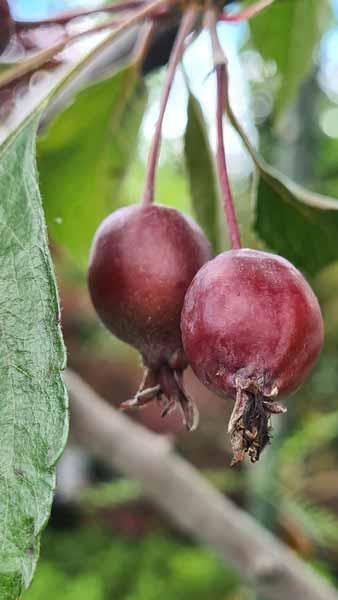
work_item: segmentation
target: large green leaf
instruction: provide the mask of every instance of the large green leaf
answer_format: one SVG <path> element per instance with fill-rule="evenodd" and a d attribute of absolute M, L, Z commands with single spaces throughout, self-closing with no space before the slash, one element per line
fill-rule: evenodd
<path fill-rule="evenodd" d="M 185 135 L 185 157 L 190 186 L 191 195 L 194 212 L 199 223 L 204 230 L 212 245 L 214 252 L 217 253 L 220 249 L 219 203 L 217 183 L 215 177 L 215 169 L 213 159 L 211 153 L 203 115 L 200 105 L 196 98 L 190 93 L 188 105 L 188 120 Z"/>
<path fill-rule="evenodd" d="M 39 553 L 39 535 L 49 515 L 55 482 L 55 464 L 64 446 L 67 433 L 67 406 L 65 389 L 60 372 L 65 366 L 65 355 L 58 318 L 59 310 L 54 276 L 49 254 L 44 220 L 37 183 L 35 163 L 35 136 L 39 115 L 35 115 L 0 150 L 0 273 L 1 287 L 0 320 L 0 525 L 1 536 L 0 557 L 0 599 L 5 600 L 16 600 L 21 591 L 29 585 Z"/>
<path fill-rule="evenodd" d="M 251 34 L 254 45 L 266 60 L 275 60 L 282 80 L 276 98 L 276 114 L 278 115 L 295 96 L 300 85 L 307 75 L 313 63 L 313 54 L 316 46 L 328 22 L 330 11 L 328 0 L 276 0 L 273 4 L 250 21 Z"/>
<path fill-rule="evenodd" d="M 257 171 L 255 228 L 260 237 L 273 250 L 281 254 L 309 274 L 314 275 L 322 268 L 331 262 L 338 260 L 338 200 L 308 190 L 297 184 L 268 165 L 259 155 L 251 143 L 229 104 L 227 97 L 227 113 L 231 122 L 241 137 L 245 146 L 252 158 Z"/>
<path fill-rule="evenodd" d="M 100 221 L 115 207 L 123 203 L 123 199 L 119 198 L 119 187 L 128 166 L 136 144 L 136 140 L 145 104 L 145 93 L 137 67 L 132 65 L 118 72 L 108 79 L 99 82 L 82 91 L 68 108 L 58 116 L 38 145 L 38 162 L 42 193 L 48 225 L 55 240 L 65 245 L 80 263 L 86 264 L 88 252 L 93 235 Z"/>

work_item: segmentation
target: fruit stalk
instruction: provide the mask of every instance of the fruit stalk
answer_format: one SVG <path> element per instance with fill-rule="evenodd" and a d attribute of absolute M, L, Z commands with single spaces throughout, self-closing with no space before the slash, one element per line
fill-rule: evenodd
<path fill-rule="evenodd" d="M 225 86 L 226 82 L 225 73 L 225 64 L 216 64 L 217 90 L 217 107 L 216 111 L 217 131 L 217 143 L 216 158 L 219 175 L 219 178 L 225 214 L 228 226 L 232 250 L 241 248 L 241 242 L 239 229 L 234 208 L 233 200 L 231 192 L 226 164 L 223 131 L 223 118 L 224 108 Z"/>
<path fill-rule="evenodd" d="M 223 205 L 232 249 L 241 249 L 241 244 L 240 233 L 236 217 L 227 169 L 224 144 L 223 118 L 227 93 L 226 60 L 217 35 L 216 26 L 218 15 L 214 9 L 210 9 L 207 13 L 206 19 L 209 27 L 212 45 L 213 59 L 217 82 L 216 101 L 216 125 L 217 135 L 216 160 Z"/>
<path fill-rule="evenodd" d="M 161 98 L 159 116 L 157 121 L 148 159 L 144 191 L 142 201 L 144 205 L 152 204 L 154 196 L 154 186 L 156 170 L 159 156 L 163 120 L 170 92 L 178 64 L 183 54 L 185 46 L 185 42 L 187 35 L 193 30 L 199 10 L 198 6 L 192 5 L 186 11 L 183 15 L 178 33 L 171 53 Z"/>

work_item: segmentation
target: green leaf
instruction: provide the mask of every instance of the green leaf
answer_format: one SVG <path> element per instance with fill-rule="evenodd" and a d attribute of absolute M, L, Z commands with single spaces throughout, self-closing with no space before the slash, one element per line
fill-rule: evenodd
<path fill-rule="evenodd" d="M 259 168 L 260 175 L 257 188 L 257 195 L 255 225 L 255 229 L 262 240 L 266 242 L 269 247 L 287 258 L 310 275 L 314 275 L 329 263 L 338 260 L 338 200 L 314 193 L 296 184 L 261 161 Z"/>
<path fill-rule="evenodd" d="M 276 0 L 273 4 L 250 21 L 250 27 L 252 40 L 255 47 L 262 55 L 265 60 L 275 60 L 281 79 L 281 83 L 276 98 L 275 110 L 277 117 L 295 97 L 299 87 L 308 74 L 313 63 L 313 56 L 316 46 L 328 23 L 331 12 L 328 0 Z"/>
<path fill-rule="evenodd" d="M 221 245 L 220 240 L 219 209 L 218 190 L 215 175 L 214 163 L 210 149 L 209 143 L 202 110 L 198 100 L 190 93 L 188 105 L 188 120 L 185 135 L 185 157 L 190 186 L 193 208 L 198 222 L 205 232 L 211 243 L 215 253 L 219 252 Z"/>
<path fill-rule="evenodd" d="M 137 136 L 145 104 L 145 92 L 136 66 L 131 65 L 118 72 L 108 79 L 94 84 L 82 91 L 68 108 L 57 117 L 38 145 L 38 162 L 43 200 L 48 224 L 53 237 L 58 242 L 65 245 L 80 264 L 86 265 L 90 245 L 94 233 L 101 220 L 115 208 L 123 203 L 123 199 L 119 197 L 119 188 L 135 148 Z"/>
<path fill-rule="evenodd" d="M 301 269 L 311 275 L 315 275 L 319 270 L 331 262 L 338 260 L 338 200 L 310 191 L 295 183 L 268 165 L 259 155 L 251 143 L 231 108 L 227 97 L 227 113 L 232 124 L 239 134 L 255 165 L 257 172 L 255 229 L 260 237 L 271 249 L 287 258 Z"/>
<path fill-rule="evenodd" d="M 37 183 L 35 163 L 35 137 L 39 114 L 28 121 L 23 128 L 0 149 L 0 266 L 1 288 L 0 319 L 0 431 L 1 435 L 0 458 L 0 526 L 1 536 L 0 559 L 0 596 L 2 600 L 16 600 L 21 591 L 29 585 L 39 553 L 39 535 L 49 516 L 55 482 L 55 464 L 65 444 L 68 426 L 66 393 L 60 372 L 65 367 L 65 353 L 58 320 L 59 308 L 54 276 L 49 254 L 44 220 Z"/>

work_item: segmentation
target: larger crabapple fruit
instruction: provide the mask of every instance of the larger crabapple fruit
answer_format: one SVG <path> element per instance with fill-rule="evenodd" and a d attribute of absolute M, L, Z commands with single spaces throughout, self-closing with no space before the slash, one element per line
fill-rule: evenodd
<path fill-rule="evenodd" d="M 182 411 L 184 423 L 190 431 L 197 425 L 197 411 L 185 392 L 183 385 L 183 371 L 187 365 L 182 346 L 180 328 L 180 317 L 186 291 L 197 271 L 211 256 L 210 244 L 194 221 L 174 209 L 158 205 L 133 205 L 119 209 L 104 220 L 94 238 L 89 262 L 88 281 L 91 298 L 98 315 L 109 330 L 120 339 L 135 347 L 141 353 L 146 370 L 143 381 L 135 397 L 122 404 L 123 408 L 139 407 L 157 399 L 164 416 L 178 404 Z"/>
<path fill-rule="evenodd" d="M 195 276 L 186 294 L 181 323 L 183 345 L 188 361 L 202 383 L 219 395 L 235 399 L 235 405 L 229 424 L 229 428 L 234 456 L 232 465 L 242 460 L 247 451 L 253 463 L 258 459 L 261 451 L 269 440 L 270 418 L 272 413 L 285 412 L 285 408 L 276 402 L 276 396 L 289 394 L 298 388 L 306 378 L 317 360 L 323 341 L 323 323 L 319 305 L 314 293 L 300 272 L 287 260 L 274 254 L 247 249 L 224 252 L 206 264 Z"/>

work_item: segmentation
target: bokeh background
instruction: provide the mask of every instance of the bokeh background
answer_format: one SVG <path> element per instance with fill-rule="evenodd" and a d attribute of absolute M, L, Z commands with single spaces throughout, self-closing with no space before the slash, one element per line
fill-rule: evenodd
<path fill-rule="evenodd" d="M 230 451 L 225 432 L 231 405 L 207 392 L 188 372 L 189 387 L 201 411 L 201 425 L 193 435 L 184 432 L 177 414 L 162 420 L 158 408 L 152 406 L 130 416 L 157 433 L 168 436 L 179 452 L 196 466 L 219 489 L 251 513 L 338 587 L 338 264 L 333 263 L 310 280 L 322 305 L 327 337 L 321 359 L 307 384 L 288 401 L 288 415 L 278 418 L 274 426 L 274 440 L 257 465 L 244 464 L 230 471 Z M 76 445 L 72 435 L 59 465 L 57 490 L 50 523 L 42 539 L 41 560 L 32 586 L 25 596 L 28 600 L 155 600 L 194 600 L 209 598 L 216 600 L 252 600 L 256 594 L 206 548 L 200 547 L 184 536 L 146 501 L 139 486 L 95 460 L 85 447 Z M 279 114 L 281 75 L 276 62 L 259 54 L 247 24 L 219 25 L 219 31 L 230 65 L 232 105 L 251 139 L 268 161 L 296 181 L 312 189 L 338 197 L 338 0 L 334 0 L 321 25 L 321 34 L 297 97 Z M 112 337 L 99 323 L 88 298 L 85 268 L 51 238 L 62 305 L 62 326 L 68 353 L 68 365 L 81 375 L 105 400 L 115 406 L 134 395 L 142 374 L 139 358 L 133 350 Z M 192 210 L 183 154 L 183 136 L 186 124 L 187 93 L 182 69 L 176 77 L 164 124 L 161 160 L 157 181 L 158 200 L 191 214 Z M 227 157 L 245 246 L 264 247 L 252 229 L 253 210 L 250 192 L 253 167 L 236 133 L 228 124 L 225 129 Z M 138 146 L 130 169 L 119 192 L 118 205 L 137 201 L 141 193 L 147 152 L 158 110 L 163 70 L 158 69 L 147 76 L 148 102 L 142 123 Z M 208 37 L 202 33 L 188 48 L 184 61 L 184 70 L 204 110 L 211 147 L 214 143 L 214 86 Z M 70 1 L 12 0 L 11 7 L 19 18 L 41 18 L 71 7 L 99 4 Z M 227 247 L 226 235 L 223 231 L 223 248 Z M 282 82 L 283 86 L 293 85 L 291 80 Z"/>

